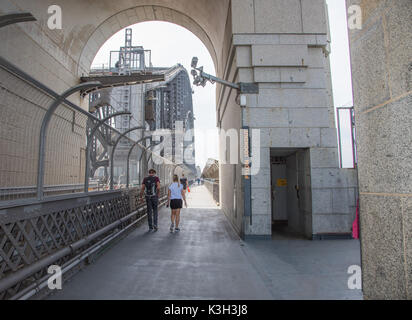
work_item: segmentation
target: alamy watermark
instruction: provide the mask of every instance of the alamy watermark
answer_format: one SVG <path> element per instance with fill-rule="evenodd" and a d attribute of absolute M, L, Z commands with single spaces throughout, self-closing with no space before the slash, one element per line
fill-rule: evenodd
<path fill-rule="evenodd" d="M 348 9 L 348 28 L 351 30 L 361 30 L 362 28 L 362 10 L 360 6 L 358 5 L 351 5 Z"/>
<path fill-rule="evenodd" d="M 48 280 L 48 288 L 51 290 L 61 290 L 62 288 L 62 271 L 60 266 L 54 265 L 50 265 L 47 271 L 49 275 L 50 273 L 51 275 Z"/>
<path fill-rule="evenodd" d="M 261 159 L 260 155 L 261 149 L 261 129 L 238 129 L 232 128 L 230 129 L 219 129 L 217 133 L 218 137 L 221 157 L 220 162 L 223 164 L 242 165 L 242 175 L 247 176 L 255 175 L 259 173 L 261 165 L 260 166 Z M 156 145 L 153 149 L 153 162 L 157 165 L 167 164 L 166 161 L 171 161 L 175 164 L 195 164 L 194 149 L 194 129 L 184 131 L 183 121 L 175 121 L 174 130 L 166 129 L 161 129 L 151 132 L 152 140 Z M 211 138 L 215 138 L 216 129 L 208 131 L 204 130 L 196 135 L 196 139 L 202 141 L 201 145 L 208 147 L 212 147 Z M 162 157 L 155 155 L 162 155 Z"/>
<path fill-rule="evenodd" d="M 349 289 L 354 290 L 361 290 L 362 288 L 362 280 L 361 267 L 358 265 L 353 265 L 349 266 L 347 273 L 350 274 L 347 284 Z"/>
<path fill-rule="evenodd" d="M 47 11 L 49 15 L 49 17 L 47 21 L 47 25 L 50 30 L 54 30 L 56 29 L 61 30 L 62 28 L 62 10 L 60 6 L 58 5 L 52 5 L 50 6 L 49 6 Z"/>

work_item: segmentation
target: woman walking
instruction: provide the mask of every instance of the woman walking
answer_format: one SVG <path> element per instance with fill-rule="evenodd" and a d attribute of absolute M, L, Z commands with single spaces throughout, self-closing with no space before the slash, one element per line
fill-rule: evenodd
<path fill-rule="evenodd" d="M 169 186 L 168 195 L 168 199 L 167 206 L 171 208 L 171 221 L 170 232 L 176 231 L 176 232 L 180 231 L 179 227 L 180 217 L 180 211 L 182 207 L 182 198 L 187 208 L 187 204 L 185 196 L 185 192 L 183 188 L 183 185 L 179 183 L 179 178 L 176 174 L 173 177 L 173 183 Z"/>

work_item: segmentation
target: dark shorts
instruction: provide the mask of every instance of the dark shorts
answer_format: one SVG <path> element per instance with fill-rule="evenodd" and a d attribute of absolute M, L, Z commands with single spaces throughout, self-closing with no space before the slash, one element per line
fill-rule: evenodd
<path fill-rule="evenodd" d="M 172 199 L 170 203 L 170 208 L 173 209 L 181 209 L 182 207 L 182 199 Z"/>

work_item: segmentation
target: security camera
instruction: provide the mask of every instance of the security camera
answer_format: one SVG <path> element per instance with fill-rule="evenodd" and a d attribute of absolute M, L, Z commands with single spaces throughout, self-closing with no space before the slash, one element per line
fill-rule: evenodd
<path fill-rule="evenodd" d="M 193 57 L 192 59 L 191 66 L 192 68 L 196 68 L 197 67 L 198 59 L 197 57 Z"/>

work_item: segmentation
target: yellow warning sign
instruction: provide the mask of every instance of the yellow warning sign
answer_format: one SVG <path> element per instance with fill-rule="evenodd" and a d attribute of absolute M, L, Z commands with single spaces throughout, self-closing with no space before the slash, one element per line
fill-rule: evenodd
<path fill-rule="evenodd" d="M 277 185 L 278 187 L 282 187 L 287 186 L 287 179 L 277 179 Z"/>

